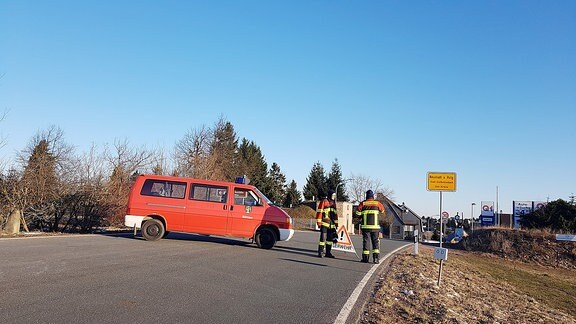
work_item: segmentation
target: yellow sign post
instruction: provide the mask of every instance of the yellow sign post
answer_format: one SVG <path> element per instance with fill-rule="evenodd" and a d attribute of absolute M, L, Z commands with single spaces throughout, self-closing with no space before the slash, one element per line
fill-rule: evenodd
<path fill-rule="evenodd" d="M 443 215 L 442 208 L 442 192 L 449 191 L 456 192 L 456 173 L 452 172 L 427 172 L 427 191 L 439 191 L 440 195 L 440 215 Z M 440 264 L 438 280 L 438 286 L 440 286 L 442 269 L 443 263 L 444 258 L 440 258 Z M 440 223 L 440 240 L 439 245 L 441 251 L 442 249 L 443 232 L 442 225 L 442 220 Z"/>
<path fill-rule="evenodd" d="M 450 172 L 428 172 L 427 187 L 428 191 L 456 191 L 456 173 Z"/>

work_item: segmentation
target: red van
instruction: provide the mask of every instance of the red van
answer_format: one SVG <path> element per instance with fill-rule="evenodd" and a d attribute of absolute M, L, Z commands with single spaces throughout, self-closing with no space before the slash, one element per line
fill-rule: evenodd
<path fill-rule="evenodd" d="M 132 187 L 129 198 L 125 225 L 136 229 L 140 227 L 142 235 L 146 240 L 155 241 L 167 235 L 169 231 L 214 235 L 218 235 L 252 239 L 261 248 L 270 249 L 279 241 L 288 241 L 294 234 L 291 217 L 284 211 L 276 206 L 255 187 L 244 183 L 244 178 L 237 178 L 236 183 L 156 175 L 140 175 Z"/>

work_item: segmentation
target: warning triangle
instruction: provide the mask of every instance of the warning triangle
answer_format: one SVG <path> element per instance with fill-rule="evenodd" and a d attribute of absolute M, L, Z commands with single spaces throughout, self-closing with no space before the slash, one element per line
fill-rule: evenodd
<path fill-rule="evenodd" d="M 344 225 L 340 226 L 337 232 L 338 241 L 337 244 L 349 246 L 353 245 L 352 244 L 350 237 Z"/>
<path fill-rule="evenodd" d="M 341 251 L 346 252 L 354 253 L 358 258 L 358 254 L 356 252 L 354 247 L 347 230 L 345 226 L 340 226 L 338 230 L 337 231 L 337 235 L 338 241 L 332 245 L 332 249 Z"/>

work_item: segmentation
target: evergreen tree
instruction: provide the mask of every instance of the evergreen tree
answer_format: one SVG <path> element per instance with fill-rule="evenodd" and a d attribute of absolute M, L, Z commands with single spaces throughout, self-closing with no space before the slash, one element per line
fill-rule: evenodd
<path fill-rule="evenodd" d="M 250 180 L 250 184 L 251 184 L 261 189 L 264 194 L 268 196 L 264 188 L 270 188 L 268 177 L 268 168 L 260 148 L 252 141 L 248 141 L 247 139 L 243 138 L 238 150 L 238 171 L 237 175 L 239 176 L 246 175 Z"/>
<path fill-rule="evenodd" d="M 57 195 L 58 185 L 58 181 L 56 171 L 56 159 L 49 147 L 49 142 L 45 139 L 41 139 L 33 149 L 23 173 L 22 181 L 28 193 L 29 203 L 34 204 L 42 204 L 47 203 L 54 199 Z"/>
<path fill-rule="evenodd" d="M 287 189 L 285 198 L 283 202 L 283 207 L 293 207 L 299 205 L 301 202 L 301 195 L 297 188 L 297 184 L 293 179 Z"/>
<path fill-rule="evenodd" d="M 317 200 L 327 196 L 328 192 L 327 184 L 327 180 L 324 169 L 320 162 L 316 162 L 313 166 L 308 177 L 307 178 L 307 182 L 303 189 L 303 194 L 306 200 L 310 200 L 315 199 Z"/>
<path fill-rule="evenodd" d="M 221 118 L 215 127 L 210 152 L 210 156 L 214 166 L 212 172 L 212 180 L 233 181 L 237 175 L 237 162 L 238 140 L 233 125 Z"/>
<path fill-rule="evenodd" d="M 57 160 L 47 139 L 41 139 L 33 149 L 23 173 L 22 182 L 26 195 L 27 203 L 27 207 L 24 211 L 24 216 L 34 226 L 41 229 L 47 227 L 53 231 L 58 230 L 53 222 L 56 216 L 56 208 L 58 204 L 60 185 L 57 173 Z"/>
<path fill-rule="evenodd" d="M 274 162 L 271 167 L 269 174 L 269 183 L 270 187 L 265 189 L 267 189 L 267 194 L 266 192 L 267 197 L 277 204 L 281 204 L 286 194 L 286 176 L 282 173 L 278 164 Z"/>
<path fill-rule="evenodd" d="M 349 198 L 346 193 L 345 183 L 343 179 L 341 169 L 337 159 L 335 159 L 332 165 L 332 167 L 327 180 L 327 186 L 329 189 L 336 190 L 337 188 L 337 201 L 349 201 Z"/>
<path fill-rule="evenodd" d="M 572 205 L 564 200 L 560 199 L 555 201 L 550 202 L 543 207 L 529 214 L 523 216 L 520 221 L 521 226 L 528 228 L 536 228 L 538 229 L 549 228 L 553 230 L 565 232 L 572 232 L 576 231 L 576 206 Z"/>

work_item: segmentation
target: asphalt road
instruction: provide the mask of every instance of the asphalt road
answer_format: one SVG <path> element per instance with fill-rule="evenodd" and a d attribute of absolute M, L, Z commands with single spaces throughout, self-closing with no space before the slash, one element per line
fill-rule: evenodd
<path fill-rule="evenodd" d="M 10 239 L 0 239 L 0 323 L 265 323 L 333 323 L 354 290 L 374 265 L 360 263 L 354 253 L 335 251 L 336 259 L 316 258 L 318 232 L 296 232 L 291 241 L 278 243 L 273 250 L 262 250 L 245 240 L 172 233 L 165 239 L 153 243 L 130 235 L 83 235 Z M 407 243 L 382 239 L 381 248 L 383 255 Z M 361 248 L 361 236 L 355 235 L 352 240 L 359 255 Z"/>

